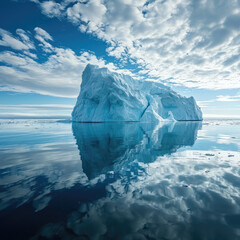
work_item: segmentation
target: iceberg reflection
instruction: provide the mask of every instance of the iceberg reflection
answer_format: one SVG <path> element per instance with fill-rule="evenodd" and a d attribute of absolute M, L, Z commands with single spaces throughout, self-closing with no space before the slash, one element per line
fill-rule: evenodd
<path fill-rule="evenodd" d="M 106 185 L 107 196 L 96 201 L 85 205 L 70 215 L 66 224 L 68 229 L 81 238 L 86 236 L 90 239 L 203 239 L 239 239 L 239 224 L 240 209 L 238 204 L 240 191 L 238 163 L 239 153 L 235 152 L 230 153 L 218 150 L 218 152 L 198 151 L 187 148 L 181 152 L 180 147 L 192 146 L 196 140 L 198 129 L 202 127 L 200 122 L 188 122 L 186 123 L 176 123 L 172 125 L 155 126 L 138 124 L 109 124 L 89 125 L 73 124 L 73 133 L 76 139 L 84 171 L 91 182 L 93 178 L 98 179 L 95 183 L 102 180 L 100 176 L 107 178 L 111 172 L 113 180 Z M 46 226 L 45 231 L 49 231 L 53 227 Z M 227 160 L 227 156 L 231 156 L 231 161 Z"/>
<path fill-rule="evenodd" d="M 82 167 L 84 172 L 90 180 L 100 175 L 114 170 L 114 165 L 122 164 L 128 164 L 136 159 L 140 162 L 146 163 L 155 161 L 157 157 L 175 152 L 180 148 L 186 146 L 192 146 L 197 138 L 197 131 L 201 126 L 201 122 L 178 122 L 174 123 L 167 123 L 160 125 L 156 125 L 136 123 L 97 123 L 93 124 L 79 123 L 72 123 L 73 134 L 76 140 L 82 162 Z"/>
<path fill-rule="evenodd" d="M 203 123 L 203 129 L 198 131 L 202 127 L 200 122 L 179 122 L 160 125 L 153 125 L 137 123 L 107 123 L 103 124 L 59 123 L 60 124 L 36 122 L 32 127 L 15 124 L 16 129 L 21 128 L 20 133 L 5 126 L 2 136 L 8 131 L 17 137 L 8 138 L 7 144 L 2 141 L 0 168 L 0 222 L 2 226 L 0 234 L 1 239 L 135 239 L 181 239 L 185 240 L 198 239 L 220 239 L 229 240 L 240 239 L 240 178 L 239 163 L 240 155 L 239 140 L 240 121 L 229 124 L 211 122 Z M 26 142 L 17 140 L 23 133 L 29 136 Z M 41 139 L 41 143 L 29 142 L 34 137 Z"/>

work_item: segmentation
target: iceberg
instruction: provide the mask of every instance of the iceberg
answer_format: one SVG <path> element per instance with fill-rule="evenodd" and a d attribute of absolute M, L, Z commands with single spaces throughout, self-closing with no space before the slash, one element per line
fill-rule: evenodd
<path fill-rule="evenodd" d="M 157 82 L 136 80 L 129 76 L 110 71 L 106 68 L 100 68 L 97 66 L 88 64 L 83 72 L 80 92 L 75 106 L 72 113 L 72 120 L 76 122 L 153 122 L 155 123 L 163 121 L 202 121 L 202 114 L 201 110 L 193 97 L 187 98 L 180 95 L 174 91 L 169 87 Z"/>

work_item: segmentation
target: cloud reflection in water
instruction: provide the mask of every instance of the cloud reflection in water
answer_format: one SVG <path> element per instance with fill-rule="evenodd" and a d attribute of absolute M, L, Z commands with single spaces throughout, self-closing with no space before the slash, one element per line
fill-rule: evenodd
<path fill-rule="evenodd" d="M 63 193 L 68 204 L 64 209 L 64 214 L 59 221 L 50 221 L 46 218 L 40 230 L 33 239 L 39 239 L 43 237 L 50 239 L 57 237 L 61 239 L 238 239 L 240 224 L 240 178 L 239 163 L 240 155 L 239 151 L 225 149 L 234 145 L 234 150 L 239 146 L 235 144 L 240 137 L 236 134 L 228 138 L 229 144 L 221 150 L 222 145 L 207 147 L 209 143 L 213 144 L 213 136 L 208 137 L 208 125 L 204 125 L 200 140 L 195 144 L 201 123 L 195 122 L 182 122 L 157 126 L 136 123 L 92 124 L 72 123 L 72 130 L 77 146 L 73 147 L 72 142 L 64 145 L 48 143 L 43 143 L 44 148 L 40 155 L 35 153 L 36 147 L 27 150 L 34 159 L 25 161 L 20 164 L 18 160 L 27 155 L 22 148 L 22 153 L 11 163 L 11 178 L 5 176 L 10 188 L 24 186 L 29 193 L 21 197 L 25 202 L 32 200 L 28 195 L 35 196 L 33 204 L 38 212 L 48 213 L 63 200 L 55 192 Z M 1 203 L 11 203 L 11 193 L 6 191 Z M 37 184 L 40 175 L 44 177 L 46 184 Z M 36 187 L 42 185 L 39 193 L 35 191 Z M 236 133 L 240 125 L 235 125 L 228 128 L 236 128 Z M 17 191 L 14 190 L 14 198 L 17 199 Z M 76 188 L 77 184 L 81 184 L 82 188 Z M 214 130 L 221 132 L 219 126 Z M 75 206 L 70 209 L 69 205 Z M 26 169 L 28 174 L 26 179 Z M 5 196 L 8 201 L 4 201 Z"/>

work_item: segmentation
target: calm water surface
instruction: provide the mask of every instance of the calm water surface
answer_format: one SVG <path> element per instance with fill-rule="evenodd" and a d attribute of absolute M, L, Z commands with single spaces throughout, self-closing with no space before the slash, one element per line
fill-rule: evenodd
<path fill-rule="evenodd" d="M 54 120 L 0 120 L 0 240 L 33 239 L 77 239 L 174 239 L 205 239 L 228 240 L 240 239 L 240 120 L 211 120 L 203 122 L 183 122 L 156 126 L 147 124 L 130 123 L 126 124 L 86 124 L 61 122 Z"/>

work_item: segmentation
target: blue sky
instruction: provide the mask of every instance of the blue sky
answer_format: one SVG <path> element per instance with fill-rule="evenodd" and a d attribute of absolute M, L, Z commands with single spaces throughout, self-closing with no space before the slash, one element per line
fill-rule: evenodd
<path fill-rule="evenodd" d="M 97 64 L 102 67 L 107 67 L 112 70 L 128 74 L 136 78 L 153 79 L 164 83 L 185 96 L 194 96 L 202 108 L 205 117 L 240 117 L 240 0 L 210 0 L 206 1 L 190 0 L 87 0 L 13 0 L 0 0 L 0 117 L 23 116 L 69 116 L 79 91 L 82 72 L 87 63 Z"/>

